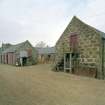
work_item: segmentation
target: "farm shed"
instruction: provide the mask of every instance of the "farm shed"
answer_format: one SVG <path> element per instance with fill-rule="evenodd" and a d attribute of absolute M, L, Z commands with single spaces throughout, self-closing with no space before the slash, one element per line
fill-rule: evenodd
<path fill-rule="evenodd" d="M 1 63 L 13 65 L 22 65 L 20 66 L 28 65 L 32 65 L 36 63 L 37 63 L 37 52 L 33 46 L 31 45 L 29 41 L 26 41 L 15 45 L 11 45 L 8 47 L 7 48 L 7 44 L 3 44 L 2 48 L 1 57 L 0 56 L 1 60 Z"/>
<path fill-rule="evenodd" d="M 65 29 L 63 33 L 57 42 L 55 47 L 56 51 L 55 61 L 54 66 L 54 70 L 64 70 L 62 71 L 68 72 L 79 75 L 83 75 L 97 78 L 104 79 L 105 79 L 105 33 L 102 32 L 86 24 L 79 19 L 75 16 L 74 16 L 71 21 L 68 25 L 66 29 Z"/>
<path fill-rule="evenodd" d="M 55 59 L 55 47 L 46 47 L 44 48 L 36 48 L 36 49 L 38 53 L 38 62 L 41 63 L 53 63 Z"/>

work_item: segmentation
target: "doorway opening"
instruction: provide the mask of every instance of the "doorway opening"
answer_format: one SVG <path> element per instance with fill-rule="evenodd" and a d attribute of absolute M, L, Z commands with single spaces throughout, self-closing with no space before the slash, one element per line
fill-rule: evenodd
<path fill-rule="evenodd" d="M 79 55 L 78 53 L 65 53 L 64 56 L 64 70 L 65 72 L 69 72 L 73 73 L 74 71 L 74 69 L 77 65 L 76 61 L 77 63 L 77 59 Z"/>
<path fill-rule="evenodd" d="M 23 67 L 24 66 L 28 65 L 27 64 L 27 57 L 23 57 L 22 60 Z"/>

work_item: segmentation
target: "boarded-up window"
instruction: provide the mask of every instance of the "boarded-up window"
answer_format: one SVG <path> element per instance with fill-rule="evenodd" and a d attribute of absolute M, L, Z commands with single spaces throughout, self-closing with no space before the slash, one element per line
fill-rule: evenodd
<path fill-rule="evenodd" d="M 78 42 L 78 35 L 74 33 L 70 35 L 70 47 L 74 50 L 78 49 L 77 48 Z"/>
<path fill-rule="evenodd" d="M 32 49 L 30 47 L 28 50 L 27 48 L 28 55 L 29 57 L 32 56 Z"/>

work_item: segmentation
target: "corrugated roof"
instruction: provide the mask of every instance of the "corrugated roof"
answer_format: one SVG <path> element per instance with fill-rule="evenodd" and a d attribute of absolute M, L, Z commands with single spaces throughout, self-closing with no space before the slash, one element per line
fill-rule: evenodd
<path fill-rule="evenodd" d="M 38 52 L 40 54 L 50 54 L 55 53 L 55 47 L 47 47 L 45 48 L 35 48 Z"/>

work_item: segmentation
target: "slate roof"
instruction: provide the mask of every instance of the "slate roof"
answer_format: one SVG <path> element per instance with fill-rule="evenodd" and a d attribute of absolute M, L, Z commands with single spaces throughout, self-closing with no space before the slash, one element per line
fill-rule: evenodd
<path fill-rule="evenodd" d="M 87 27 L 91 29 L 89 30 L 97 31 L 95 32 L 99 33 L 99 35 L 103 38 L 105 38 L 105 33 L 87 24 L 75 16 L 73 16 L 72 20 L 70 22 L 67 26 L 66 28 L 56 43 L 57 46 L 57 44 L 63 36 L 68 28 L 71 24 L 71 23 L 75 21 L 79 22 L 79 24 L 84 24 L 86 28 Z"/>
<path fill-rule="evenodd" d="M 2 52 L 2 53 L 13 52 L 14 52 L 18 49 L 25 45 L 25 43 L 29 42 L 27 41 L 14 45 L 11 46 Z"/>
<path fill-rule="evenodd" d="M 55 52 L 55 47 L 47 47 L 45 48 L 35 48 L 38 52 L 38 54 L 54 54 Z"/>
<path fill-rule="evenodd" d="M 105 33 L 101 31 L 97 30 L 100 34 L 102 38 L 105 38 Z"/>
<path fill-rule="evenodd" d="M 101 35 L 101 37 L 105 38 L 105 33 L 89 25 L 79 19 L 75 16 L 74 16 L 72 20 L 75 18 L 77 20 L 81 22 L 81 24 L 85 24 L 87 26 L 91 29 L 97 32 Z"/>

